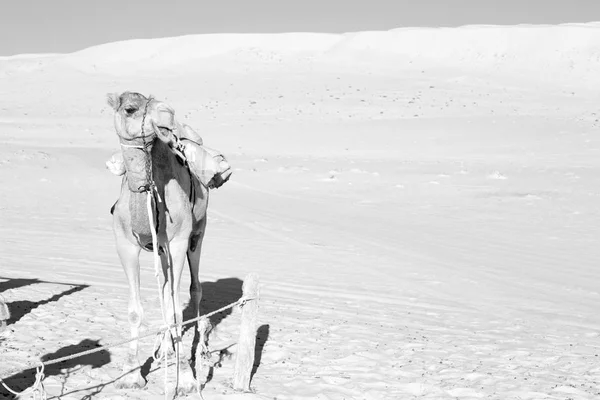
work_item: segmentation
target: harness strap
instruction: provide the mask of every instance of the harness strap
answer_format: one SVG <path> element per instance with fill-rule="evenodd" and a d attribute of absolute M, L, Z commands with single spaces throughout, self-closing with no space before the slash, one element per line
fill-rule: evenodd
<path fill-rule="evenodd" d="M 151 146 L 154 143 L 152 142 L 148 142 L 144 145 L 131 145 L 123 143 L 120 143 L 121 148 L 122 147 L 129 148 L 136 148 L 144 150 Z"/>

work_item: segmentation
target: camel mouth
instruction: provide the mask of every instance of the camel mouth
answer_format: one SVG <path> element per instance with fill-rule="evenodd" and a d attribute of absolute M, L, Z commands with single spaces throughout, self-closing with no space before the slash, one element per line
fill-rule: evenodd
<path fill-rule="evenodd" d="M 177 140 L 176 135 L 177 128 L 174 126 L 166 126 L 157 124 L 153 122 L 155 132 L 157 138 L 170 147 L 172 147 Z"/>
<path fill-rule="evenodd" d="M 165 137 L 169 137 L 170 135 L 174 133 L 175 129 L 173 127 L 169 127 L 158 125 L 157 126 L 160 134 L 161 134 Z"/>

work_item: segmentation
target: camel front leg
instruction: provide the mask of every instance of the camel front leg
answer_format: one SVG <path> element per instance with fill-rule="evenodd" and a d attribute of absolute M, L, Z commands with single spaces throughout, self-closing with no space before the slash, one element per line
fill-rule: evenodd
<path fill-rule="evenodd" d="M 200 305 L 202 298 L 202 289 L 199 277 L 199 270 L 202 244 L 206 225 L 206 218 L 204 218 L 201 231 L 190 239 L 190 246 L 187 255 L 191 278 L 190 293 L 190 304 L 194 311 L 193 317 L 198 317 L 200 314 Z M 200 388 L 206 383 L 210 369 L 210 353 L 208 347 L 208 334 L 211 328 L 209 319 L 203 319 L 196 324 L 195 336 L 197 340 L 195 355 L 195 366 L 197 383 Z"/>
<path fill-rule="evenodd" d="M 163 303 L 165 307 L 166 321 L 170 324 L 183 322 L 183 316 L 180 298 L 180 285 L 182 274 L 185 264 L 188 247 L 188 240 L 183 240 L 179 241 L 174 241 L 169 244 L 168 249 L 163 258 L 163 273 L 166 278 L 163 288 Z M 172 331 L 172 339 L 177 353 L 181 357 L 179 366 L 180 370 L 180 378 L 177 384 L 177 394 L 181 395 L 185 395 L 194 391 L 196 386 L 192 371 L 188 360 L 183 356 L 182 335 L 182 328 L 179 326 Z M 173 393 L 175 388 L 171 386 L 168 390 L 169 395 Z M 167 346 L 168 335 L 165 335 L 166 339 L 162 346 Z"/>
<path fill-rule="evenodd" d="M 129 291 L 128 319 L 130 326 L 132 338 L 138 336 L 143 317 L 143 311 L 140 294 L 140 268 L 139 261 L 140 247 L 129 242 L 124 236 L 117 233 L 117 251 L 128 280 Z M 140 388 L 145 385 L 145 381 L 141 375 L 141 364 L 138 357 L 138 341 L 136 340 L 131 342 L 127 358 L 123 367 L 123 373 L 127 374 L 115 384 L 119 388 Z"/>
<path fill-rule="evenodd" d="M 190 304 L 193 308 L 193 316 L 196 317 L 200 315 L 200 305 L 202 298 L 202 289 L 199 277 L 199 272 L 201 251 L 206 225 L 206 218 L 204 218 L 202 222 L 202 227 L 200 231 L 192 236 L 190 239 L 189 247 L 187 251 L 187 256 L 191 278 L 190 293 Z"/>
<path fill-rule="evenodd" d="M 181 323 L 183 320 L 183 314 L 180 302 L 180 282 L 185 260 L 186 250 L 187 247 L 179 241 L 173 241 L 166 246 L 166 251 L 161 255 L 162 273 L 162 279 L 160 280 L 163 312 L 163 320 L 168 324 Z M 179 341 L 177 337 L 171 337 L 172 334 L 180 336 L 180 330 L 176 329 L 169 332 L 170 334 L 166 335 L 171 342 L 175 344 Z M 175 350 L 170 345 L 170 351 Z"/>

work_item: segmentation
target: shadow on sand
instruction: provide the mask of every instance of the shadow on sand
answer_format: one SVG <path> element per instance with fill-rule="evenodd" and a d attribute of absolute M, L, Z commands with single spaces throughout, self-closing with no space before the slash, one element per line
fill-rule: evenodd
<path fill-rule="evenodd" d="M 266 324 L 259 327 L 257 331 L 255 349 L 254 362 L 251 374 L 251 381 L 256 373 L 260 365 L 262 358 L 264 347 L 269 338 L 270 330 L 270 325 Z"/>
<path fill-rule="evenodd" d="M 10 289 L 13 289 L 33 284 L 40 283 L 46 283 L 46 282 L 36 279 L 14 278 L 0 277 L 0 280 L 5 280 L 2 282 L 0 282 L 0 293 Z"/>
<path fill-rule="evenodd" d="M 203 294 L 200 309 L 200 314 L 207 314 L 236 301 L 242 296 L 242 287 L 243 281 L 238 278 L 226 278 L 211 282 L 205 282 L 201 283 Z M 232 310 L 229 309 L 210 317 L 210 321 L 213 326 L 217 326 L 221 321 L 231 314 Z M 183 313 L 184 321 L 195 317 L 191 304 L 188 304 Z M 189 329 L 192 326 L 187 326 L 185 330 Z"/>
<path fill-rule="evenodd" d="M 238 300 L 243 294 L 242 288 L 243 282 L 240 278 L 226 278 L 211 282 L 202 282 L 203 296 L 200 308 L 201 315 L 209 313 L 219 309 Z M 251 377 L 255 375 L 260 365 L 265 344 L 269 338 L 270 325 L 261 325 L 257 330 L 255 350 L 255 357 Z M 215 327 L 233 312 L 231 308 L 210 317 L 210 321 L 213 327 Z M 194 318 L 193 312 L 193 308 L 188 304 L 183 313 L 184 320 Z M 221 349 L 218 364 L 226 357 L 230 356 L 228 349 Z M 192 347 L 192 354 L 194 354 L 198 343 L 197 335 L 195 335 Z M 207 382 L 211 380 L 213 373 L 211 368 Z M 193 326 L 188 326 L 187 330 Z"/>
<path fill-rule="evenodd" d="M 6 298 L 11 317 L 8 321 L 9 326 L 15 323 L 37 307 L 57 301 L 64 297 L 83 290 L 90 286 L 46 281 L 37 279 L 0 277 L 0 293 L 11 289 L 15 289 L 29 285 L 45 283 L 49 284 L 70 286 L 70 288 L 47 299 L 38 301 L 17 301 L 9 302 L 10 298 Z M 48 366 L 44 372 L 46 376 L 60 375 L 62 369 L 72 369 L 77 366 L 89 365 L 93 368 L 97 368 L 110 362 L 110 354 L 104 350 L 100 352 L 66 361 L 56 365 Z M 101 346 L 98 342 L 86 339 L 77 344 L 64 347 L 53 353 L 46 354 L 39 359 L 43 361 L 48 361 Z M 21 391 L 33 385 L 36 373 L 36 369 L 28 369 L 12 375 L 4 379 L 5 383 L 14 390 Z M 0 386 L 0 398 L 15 398 L 5 388 Z"/>
<path fill-rule="evenodd" d="M 12 278 L 8 278 L 0 277 L 0 279 L 7 279 L 0 283 L 0 293 L 10 289 L 14 289 L 34 284 L 43 283 L 63 285 L 71 286 L 71 288 L 55 295 L 47 299 L 35 302 L 31 301 L 19 301 L 9 302 L 10 298 L 5 298 L 12 317 L 8 320 L 8 325 L 13 324 L 18 321 L 34 309 L 40 306 L 60 300 L 62 297 L 70 295 L 89 287 L 89 285 L 81 285 L 44 281 L 36 279 Z"/>
<path fill-rule="evenodd" d="M 201 307 L 201 314 L 209 313 L 238 300 L 242 295 L 242 287 L 243 281 L 237 278 L 226 278 L 211 282 L 202 282 L 203 296 Z M 65 382 L 70 375 L 85 367 L 99 368 L 111 362 L 111 356 L 108 351 L 104 350 L 46 367 L 45 376 L 53 376 L 62 375 Z M 62 297 L 85 289 L 88 285 L 74 285 L 70 289 L 39 302 L 19 301 L 10 303 L 13 315 L 9 323 L 16 322 L 35 307 L 58 300 Z M 63 347 L 55 352 L 42 356 L 41 360 L 48 361 L 102 346 L 97 340 L 84 339 L 79 344 Z M 14 390 L 21 391 L 32 386 L 35 381 L 36 369 L 30 369 L 11 375 L 4 380 L 6 384 Z M 252 373 L 253 377 L 259 368 L 265 345 L 269 338 L 270 325 L 263 325 L 258 328 L 255 350 L 255 359 Z M 88 392 L 82 398 L 89 399 L 100 393 L 106 386 L 113 383 L 121 377 L 118 377 L 110 382 L 104 382 L 100 384 L 66 393 L 64 385 L 58 397 L 84 391 Z M 5 282 L 0 282 L 0 291 L 11 289 L 37 283 L 55 283 L 42 281 L 35 279 L 9 279 Z M 229 309 L 210 317 L 211 325 L 216 326 L 233 312 Z M 145 377 L 150 373 L 152 358 L 149 358 L 142 367 L 141 376 Z M 184 311 L 184 320 L 194 318 L 192 306 L 188 305 Z M 16 398 L 0 386 L 0 398 L 12 399 Z M 197 347 L 197 337 L 195 341 L 193 347 Z M 187 330 L 194 325 L 186 326 Z M 191 354 L 196 354 L 194 348 Z"/>
<path fill-rule="evenodd" d="M 92 369 L 101 367 L 111 362 L 111 357 L 109 351 L 103 350 L 95 353 L 78 357 L 58 364 L 47 366 L 44 371 L 45 377 L 60 375 L 64 376 L 64 381 L 73 373 L 86 366 L 91 366 Z M 53 353 L 46 354 L 40 358 L 45 362 L 64 357 L 73 354 L 89 350 L 101 346 L 98 340 L 83 339 L 79 344 L 66 346 Z M 35 383 L 36 369 L 29 369 L 12 375 L 4 379 L 4 382 L 12 389 L 19 392 L 31 387 Z M 4 387 L 0 387 L 0 398 L 5 399 L 11 399 L 16 397 L 9 393 Z M 61 394 L 64 394 L 64 385 L 61 389 Z"/>
<path fill-rule="evenodd" d="M 205 282 L 201 283 L 203 293 L 199 311 L 201 315 L 207 314 L 219 309 L 236 301 L 242 296 L 242 287 L 243 281 L 238 278 L 224 278 L 213 282 Z M 232 309 L 227 309 L 208 318 L 213 328 L 217 326 L 224 319 L 232 313 Z M 191 360 L 192 365 L 196 362 L 196 353 L 199 343 L 199 336 L 198 332 L 194 331 L 191 349 Z M 194 307 L 190 302 L 183 311 L 183 321 L 195 318 Z M 185 334 L 189 329 L 193 329 L 195 324 L 184 326 L 183 333 Z M 211 381 L 213 374 L 213 368 L 211 368 L 208 377 L 207 382 Z M 143 373 L 147 368 L 148 361 L 142 369 L 142 375 L 145 379 Z M 220 358 L 224 357 L 226 351 L 221 353 Z"/>

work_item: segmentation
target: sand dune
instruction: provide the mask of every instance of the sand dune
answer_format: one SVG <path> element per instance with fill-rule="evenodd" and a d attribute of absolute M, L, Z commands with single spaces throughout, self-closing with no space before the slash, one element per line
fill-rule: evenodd
<path fill-rule="evenodd" d="M 115 251 L 109 209 L 118 195 L 120 181 L 104 169 L 104 162 L 118 147 L 105 92 L 132 90 L 152 94 L 174 106 L 179 118 L 201 132 L 206 144 L 225 153 L 236 171 L 229 183 L 213 193 L 201 269 L 207 311 L 237 299 L 245 274 L 259 272 L 262 282 L 256 369 L 251 394 L 237 394 L 230 388 L 233 360 L 227 352 L 204 392 L 205 399 L 475 399 L 592 399 L 600 392 L 597 380 L 600 338 L 598 257 L 600 160 L 596 87 L 600 56 L 600 26 L 594 23 L 553 26 L 471 26 L 452 29 L 410 29 L 342 34 L 207 35 L 111 43 L 68 54 L 0 58 L 0 213 L 0 289 L 11 310 L 7 336 L 0 338 L 0 377 L 16 370 L 7 381 L 20 390 L 33 384 L 33 372 L 23 368 L 40 358 L 49 359 L 121 340 L 130 334 L 126 319 L 127 285 Z M 149 363 L 145 390 L 117 390 L 111 383 L 119 377 L 125 348 L 80 359 L 47 371 L 46 388 L 51 399 L 161 399 L 163 372 L 158 363 Z M 145 253 L 142 259 L 142 288 L 147 330 L 160 323 L 151 258 Z M 236 340 L 238 311 L 222 317 L 213 346 Z M 152 340 L 141 343 L 141 353 L 150 358 Z"/>
<path fill-rule="evenodd" d="M 0 64 L 12 71 L 18 66 L 28 71 L 58 61 L 61 69 L 66 65 L 88 72 L 138 73 L 144 70 L 157 71 L 163 69 L 197 66 L 219 58 L 236 58 L 247 62 L 251 61 L 279 63 L 284 61 L 309 62 L 351 62 L 389 68 L 419 66 L 450 67 L 474 70 L 528 74 L 550 80 L 565 80 L 565 74 L 571 79 L 582 78 L 595 80 L 600 61 L 600 25 L 596 23 L 583 24 L 498 26 L 473 25 L 456 28 L 404 28 L 387 31 L 361 32 L 341 34 L 294 33 L 276 34 L 229 34 L 193 35 L 171 38 L 124 41 L 96 46 L 70 54 L 49 57 L 43 56 L 16 57 L 0 59 Z"/>

